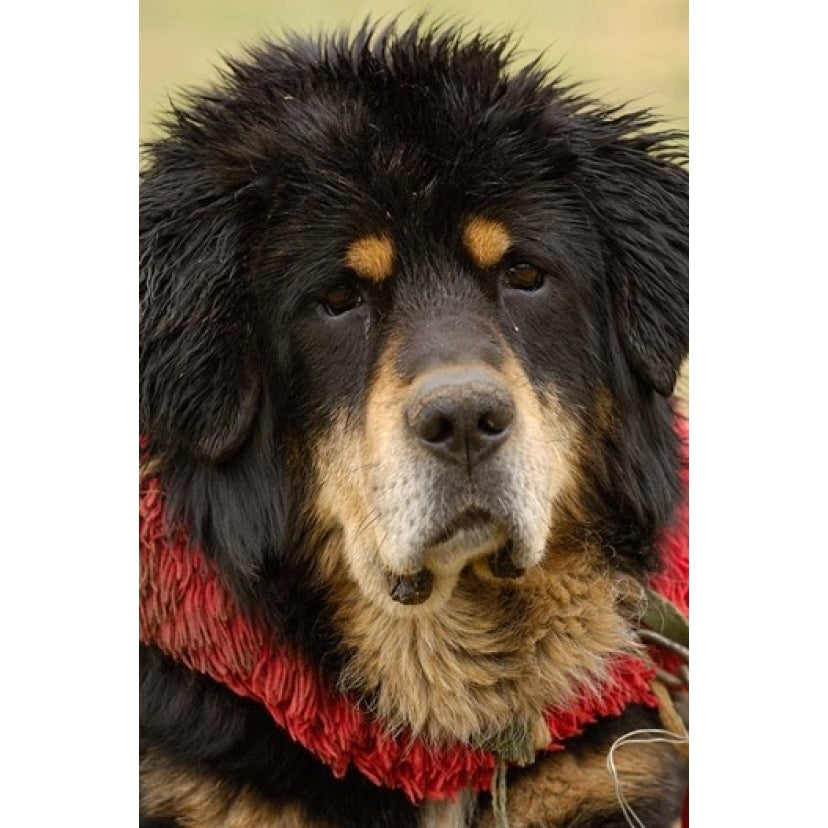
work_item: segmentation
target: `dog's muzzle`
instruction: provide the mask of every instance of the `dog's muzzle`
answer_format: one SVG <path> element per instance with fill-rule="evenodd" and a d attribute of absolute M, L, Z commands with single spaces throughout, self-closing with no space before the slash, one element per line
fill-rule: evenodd
<path fill-rule="evenodd" d="M 413 385 L 405 412 L 410 437 L 443 465 L 446 474 L 467 482 L 478 467 L 501 448 L 509 439 L 515 415 L 515 403 L 509 388 L 496 372 L 482 363 L 448 365 L 427 371 Z M 406 605 L 421 604 L 430 597 L 435 577 L 426 566 L 417 572 L 407 575 L 392 575 L 389 579 L 389 595 L 393 600 Z M 470 538 L 492 532 L 493 518 L 484 509 L 468 508 L 456 516 L 429 545 L 437 547 L 462 533 Z M 496 577 L 513 578 L 523 575 L 523 570 L 515 565 L 511 557 L 511 542 L 507 541 L 498 551 L 490 556 L 490 569 Z M 464 550 L 458 550 L 457 557 L 462 557 Z"/>

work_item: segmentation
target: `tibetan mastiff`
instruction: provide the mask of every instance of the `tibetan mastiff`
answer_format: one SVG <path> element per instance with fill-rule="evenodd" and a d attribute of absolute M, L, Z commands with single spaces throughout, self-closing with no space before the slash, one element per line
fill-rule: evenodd
<path fill-rule="evenodd" d="M 688 182 L 681 134 L 661 130 L 647 113 L 604 107 L 534 64 L 515 68 L 510 40 L 419 23 L 407 28 L 365 26 L 356 33 L 267 43 L 226 64 L 218 84 L 174 107 L 161 138 L 146 146 L 140 192 L 141 643 L 141 825 L 159 826 L 576 826 L 673 825 L 686 799 L 686 756 L 680 697 L 688 682 L 641 637 L 656 582 L 679 584 L 663 553 L 682 507 L 684 438 L 671 392 L 688 348 Z M 661 616 L 687 609 L 664 597 Z"/>

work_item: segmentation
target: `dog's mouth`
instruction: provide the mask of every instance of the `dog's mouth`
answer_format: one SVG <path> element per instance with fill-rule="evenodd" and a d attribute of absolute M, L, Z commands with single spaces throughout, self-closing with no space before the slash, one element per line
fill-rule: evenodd
<path fill-rule="evenodd" d="M 463 511 L 449 522 L 446 526 L 435 534 L 426 546 L 432 548 L 439 548 L 447 545 L 452 546 L 475 546 L 488 535 L 498 530 L 498 524 L 489 511 L 481 508 L 473 507 Z"/>
<path fill-rule="evenodd" d="M 491 573 L 498 578 L 520 578 L 526 570 L 515 563 L 513 539 L 503 522 L 495 518 L 488 510 L 474 507 L 462 511 L 431 537 L 427 544 L 426 564 L 417 572 L 409 574 L 389 573 L 389 595 L 394 601 L 406 605 L 422 604 L 430 597 L 434 586 L 435 572 L 478 558 L 487 559 Z"/>

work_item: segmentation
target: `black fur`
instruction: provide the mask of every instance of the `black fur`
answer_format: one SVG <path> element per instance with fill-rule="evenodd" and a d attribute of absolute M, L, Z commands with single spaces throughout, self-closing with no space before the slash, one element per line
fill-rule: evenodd
<path fill-rule="evenodd" d="M 315 566 L 317 535 L 307 523 L 308 459 L 296 451 L 324 427 L 335 407 L 359 411 L 377 357 L 391 330 L 422 316 L 424 294 L 436 305 L 496 319 L 532 381 L 555 382 L 569 411 L 587 412 L 597 388 L 608 387 L 615 406 L 614 426 L 595 438 L 582 497 L 591 521 L 573 529 L 574 535 L 600 541 L 613 565 L 644 573 L 655 565 L 653 542 L 672 515 L 678 493 L 669 395 L 687 349 L 687 180 L 676 134 L 655 132 L 649 115 L 600 108 L 534 65 L 507 76 L 509 43 L 417 26 L 398 34 L 365 28 L 353 37 L 265 44 L 243 60 L 228 62 L 221 85 L 173 111 L 164 137 L 147 147 L 140 202 L 141 281 L 140 420 L 148 455 L 162 459 L 162 480 L 173 512 L 183 519 L 244 605 L 258 607 L 274 629 L 335 674 L 342 655 Z M 142 656 L 142 739 L 188 764 L 255 787 L 274 800 L 300 794 L 310 812 L 337 825 L 414 825 L 414 809 L 399 795 L 377 790 L 353 774 L 339 784 L 279 732 L 255 706 L 147 651 Z M 485 275 L 469 273 L 455 232 L 464 216 L 477 211 L 516 221 L 520 251 L 555 276 L 554 293 L 531 305 L 519 298 L 505 309 Z M 408 265 L 394 287 L 378 286 L 363 308 L 345 318 L 323 318 L 318 298 L 342 277 L 340 244 L 346 239 L 390 224 Z"/>
<path fill-rule="evenodd" d="M 238 696 L 207 678 L 190 672 L 151 647 L 141 646 L 141 749 L 162 750 L 166 756 L 181 757 L 204 773 L 229 782 L 239 788 L 249 786 L 262 796 L 277 802 L 301 801 L 308 819 L 349 828 L 362 828 L 367 824 L 381 828 L 406 828 L 416 826 L 416 809 L 401 792 L 382 791 L 353 769 L 341 780 L 337 780 L 310 754 L 290 739 L 258 704 Z M 370 823 L 366 823 L 365 813 L 370 814 Z"/>

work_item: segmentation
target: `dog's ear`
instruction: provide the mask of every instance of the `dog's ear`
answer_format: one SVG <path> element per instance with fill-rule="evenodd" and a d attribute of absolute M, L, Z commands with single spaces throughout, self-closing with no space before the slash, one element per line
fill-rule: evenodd
<path fill-rule="evenodd" d="M 149 168 L 142 174 L 140 201 L 140 429 L 161 447 L 183 447 L 196 457 L 216 462 L 229 456 L 244 442 L 259 409 L 261 379 L 254 338 L 253 306 L 248 268 L 255 237 L 255 215 L 263 213 L 260 188 L 251 183 L 249 166 L 247 180 L 232 172 L 234 165 L 224 166 L 217 152 L 171 137 L 151 147 Z"/>
<path fill-rule="evenodd" d="M 655 390 L 666 397 L 671 393 L 688 349 L 688 178 L 686 170 L 669 149 L 672 137 L 641 133 L 598 140 L 589 153 L 583 167 L 588 177 L 591 207 L 606 244 L 607 266 L 622 346 L 635 372 Z"/>

